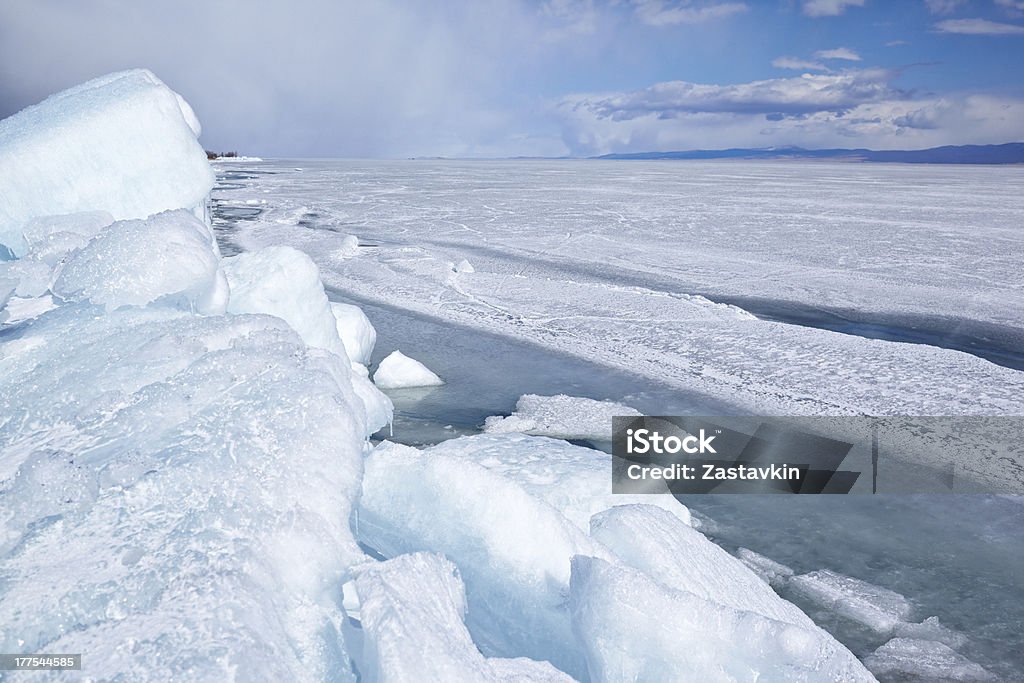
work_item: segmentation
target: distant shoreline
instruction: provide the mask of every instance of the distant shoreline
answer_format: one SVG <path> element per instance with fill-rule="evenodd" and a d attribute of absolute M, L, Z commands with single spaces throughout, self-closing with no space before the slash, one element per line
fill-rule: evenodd
<path fill-rule="evenodd" d="M 760 148 L 734 148 L 709 150 L 655 151 L 631 153 L 613 153 L 596 156 L 581 157 L 563 156 L 559 157 L 525 156 L 489 158 L 495 160 L 541 161 L 546 160 L 713 160 L 833 161 L 844 162 L 941 164 L 946 165 L 1024 165 L 1024 141 L 992 145 L 971 145 L 945 146 L 916 150 L 874 150 L 859 148 L 808 149 L 796 147 Z M 485 159 L 431 156 L 409 158 L 418 161 L 438 161 L 442 160 L 467 161 Z"/>

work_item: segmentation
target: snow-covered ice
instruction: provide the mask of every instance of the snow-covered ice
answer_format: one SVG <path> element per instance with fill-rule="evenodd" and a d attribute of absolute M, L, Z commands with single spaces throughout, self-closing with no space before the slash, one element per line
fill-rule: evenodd
<path fill-rule="evenodd" d="M 517 402 L 514 412 L 508 416 L 493 416 L 486 419 L 483 431 L 494 433 L 515 432 L 566 439 L 585 439 L 608 442 L 612 440 L 612 416 L 640 416 L 639 411 L 620 403 L 562 395 L 551 396 L 523 395 Z"/>
<path fill-rule="evenodd" d="M 374 384 L 383 389 L 398 389 L 438 386 L 445 384 L 441 378 L 420 362 L 403 354 L 399 349 L 382 359 L 373 375 Z"/>
<path fill-rule="evenodd" d="M 203 217 L 206 198 L 214 184 L 214 174 L 197 139 L 202 128 L 189 105 L 148 70 L 131 70 L 104 76 L 61 92 L 0 122 L 0 242 L 18 255 L 26 253 L 25 226 L 32 218 L 89 211 L 106 211 L 116 219 L 140 219 L 167 209 L 186 208 Z"/>
<path fill-rule="evenodd" d="M 780 415 L 845 414 L 901 415 L 1019 414 L 1024 409 L 1022 373 L 967 353 L 926 344 L 897 343 L 758 318 L 738 307 L 748 302 L 828 312 L 870 325 L 878 319 L 934 327 L 939 340 L 951 328 L 1010 346 L 1024 342 L 1015 229 L 1024 210 L 1023 200 L 1007 190 L 1020 178 L 1020 169 L 907 167 L 845 164 L 688 163 L 685 173 L 667 173 L 665 163 L 485 162 L 323 162 L 312 163 L 299 174 L 282 164 L 222 196 L 229 201 L 269 198 L 262 215 L 237 227 L 236 241 L 249 248 L 286 242 L 312 255 L 330 287 L 421 315 L 522 340 L 641 375 L 685 391 L 727 401 L 738 411 Z M 334 259 L 340 224 L 374 246 L 356 258 Z M 304 230 L 282 230 L 279 224 L 304 206 L 313 215 Z M 450 264 L 469 259 L 476 273 L 454 274 Z M 947 249 L 954 237 L 964 249 Z"/>
<path fill-rule="evenodd" d="M 441 556 L 424 552 L 399 556 L 386 562 L 358 567 L 355 584 L 360 606 L 360 619 L 364 643 L 362 653 L 356 653 L 362 681 L 393 683 L 428 681 L 521 682 L 527 683 L 543 681 L 569 683 L 572 679 L 549 664 L 523 658 L 511 659 L 485 658 L 476 647 L 463 622 L 466 609 L 465 591 L 457 567 Z"/>

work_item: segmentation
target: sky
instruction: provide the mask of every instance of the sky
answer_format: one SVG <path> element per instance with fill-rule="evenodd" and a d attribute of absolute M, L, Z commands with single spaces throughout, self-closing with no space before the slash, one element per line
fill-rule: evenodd
<path fill-rule="evenodd" d="M 405 158 L 414 157 L 590 156 L 604 153 L 778 146 L 916 149 L 948 144 L 982 144 L 1024 141 L 1024 0 L 302 0 L 253 2 L 242 0 L 0 0 L 0 119 L 59 90 L 107 72 L 146 66 L 190 102 L 203 124 L 202 144 L 209 149 L 264 156 Z"/>

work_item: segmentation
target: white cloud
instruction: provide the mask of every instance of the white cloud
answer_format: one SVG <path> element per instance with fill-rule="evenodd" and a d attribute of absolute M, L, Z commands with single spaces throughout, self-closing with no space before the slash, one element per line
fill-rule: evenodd
<path fill-rule="evenodd" d="M 965 4 L 965 0 L 925 0 L 925 4 L 931 13 L 944 15 L 949 14 L 957 10 L 958 7 Z"/>
<path fill-rule="evenodd" d="M 694 24 L 725 17 L 747 11 L 749 6 L 742 2 L 732 2 L 695 4 L 689 0 L 684 0 L 673 3 L 662 0 L 633 0 L 633 4 L 636 15 L 642 22 L 654 26 L 662 26 L 684 24 Z"/>
<path fill-rule="evenodd" d="M 1024 35 L 1024 26 L 998 22 L 977 18 L 961 19 L 946 20 L 935 24 L 935 28 L 938 32 L 971 35 Z"/>
<path fill-rule="evenodd" d="M 865 102 L 894 97 L 898 93 L 888 85 L 889 72 L 880 69 L 846 71 L 839 74 L 806 74 L 796 77 L 773 79 L 726 85 L 700 84 L 683 81 L 662 82 L 641 90 L 603 95 L 578 95 L 565 98 L 561 106 L 587 110 L 594 116 L 602 119 L 625 120 L 653 116 L 664 119 L 690 113 L 776 114 L 786 116 L 798 116 L 820 111 L 843 112 Z"/>
<path fill-rule="evenodd" d="M 803 0 L 802 7 L 804 14 L 812 17 L 835 16 L 843 14 L 847 7 L 861 7 L 865 5 L 865 0 Z"/>
<path fill-rule="evenodd" d="M 829 71 L 828 67 L 821 63 L 788 56 L 780 56 L 771 62 L 772 66 L 782 69 L 795 70 L 825 71 Z"/>
<path fill-rule="evenodd" d="M 1024 99 L 971 94 L 954 94 L 941 97 L 918 97 L 887 86 L 887 73 L 874 70 L 868 72 L 808 76 L 735 85 L 701 85 L 682 83 L 662 83 L 640 91 L 573 96 L 560 102 L 555 109 L 562 121 L 563 139 L 574 155 L 596 155 L 604 153 L 796 145 L 809 148 L 864 147 L 875 149 L 916 149 L 951 144 L 989 144 L 1024 139 Z"/>
<path fill-rule="evenodd" d="M 850 49 L 843 47 L 833 49 L 816 51 L 815 56 L 820 59 L 842 60 L 853 61 L 861 61 L 860 55 Z"/>

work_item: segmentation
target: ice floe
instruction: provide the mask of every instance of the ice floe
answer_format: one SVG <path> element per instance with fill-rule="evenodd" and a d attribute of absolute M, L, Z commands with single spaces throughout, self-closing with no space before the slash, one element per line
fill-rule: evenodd
<path fill-rule="evenodd" d="M 610 442 L 612 433 L 612 416 L 640 416 L 639 412 L 628 406 L 618 403 L 564 395 L 542 396 L 528 394 L 520 397 L 512 414 L 508 416 L 493 416 L 486 419 L 483 431 L 493 433 L 515 432 L 566 439 L 584 439 Z"/>

